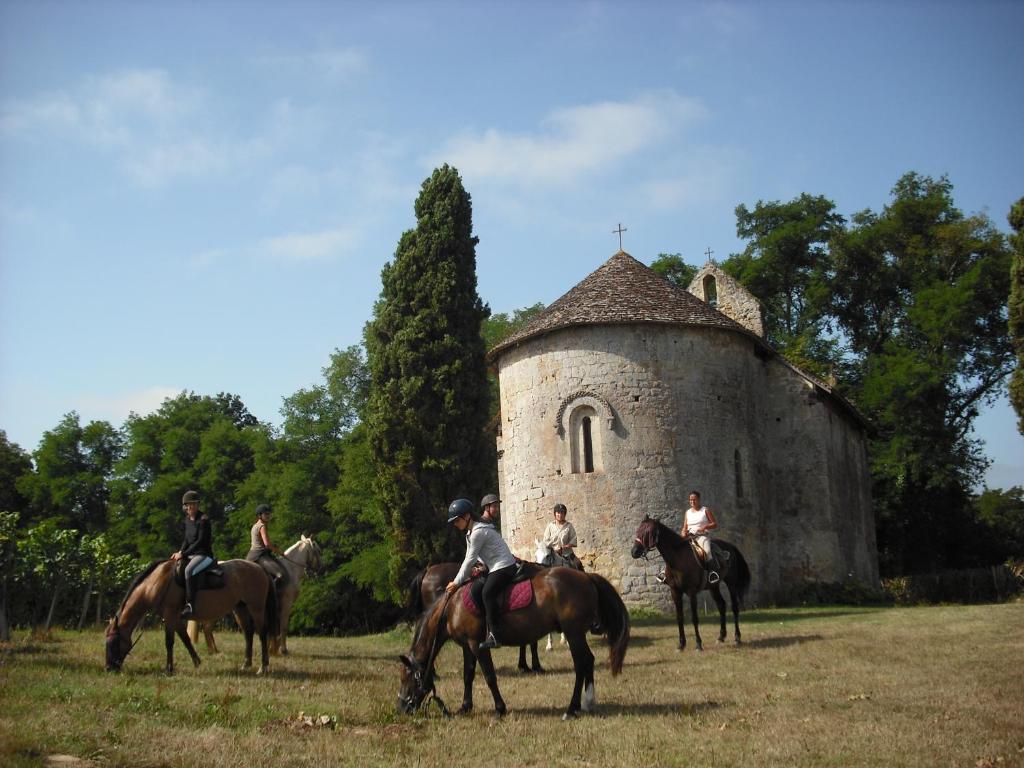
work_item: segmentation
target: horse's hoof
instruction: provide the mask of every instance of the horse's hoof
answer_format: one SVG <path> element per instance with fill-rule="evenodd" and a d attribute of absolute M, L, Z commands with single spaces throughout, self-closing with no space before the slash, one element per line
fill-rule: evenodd
<path fill-rule="evenodd" d="M 463 704 L 454 714 L 462 716 L 469 715 L 472 710 L 472 705 Z"/>
<path fill-rule="evenodd" d="M 257 676 L 265 675 L 270 676 L 270 666 L 262 666 L 256 672 Z"/>
<path fill-rule="evenodd" d="M 520 666 L 519 668 L 518 666 L 518 672 L 522 674 L 526 674 L 530 672 L 529 668 L 524 666 Z"/>
<path fill-rule="evenodd" d="M 562 720 L 565 721 L 573 720 L 578 718 L 578 714 L 574 711 L 568 711 L 562 715 Z"/>
<path fill-rule="evenodd" d="M 534 674 L 541 675 L 546 673 L 546 670 L 539 666 L 535 668 L 530 671 Z"/>

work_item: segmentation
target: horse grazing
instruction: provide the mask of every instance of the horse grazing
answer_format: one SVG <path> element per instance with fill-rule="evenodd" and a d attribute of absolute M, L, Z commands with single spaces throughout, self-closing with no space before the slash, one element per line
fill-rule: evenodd
<path fill-rule="evenodd" d="M 308 572 L 318 572 L 322 566 L 322 556 L 320 547 L 311 538 L 301 535 L 300 540 L 288 548 L 279 559 L 288 575 L 288 583 L 278 596 L 279 614 L 278 620 L 279 632 L 271 637 L 270 652 L 288 656 L 286 640 L 291 611 L 298 594 L 303 576 Z M 218 653 L 213 632 L 214 621 L 201 624 L 207 648 L 211 653 Z M 188 635 L 194 645 L 198 639 L 199 623 L 195 621 L 188 621 Z"/>
<path fill-rule="evenodd" d="M 613 586 L 601 576 L 560 567 L 536 571 L 530 578 L 534 598 L 528 606 L 502 615 L 497 626 L 499 637 L 508 644 L 530 643 L 557 627 L 566 634 L 573 658 L 575 681 L 571 699 L 563 719 L 574 718 L 580 711 L 591 712 L 596 704 L 594 689 L 594 658 L 586 639 L 587 632 L 596 627 L 607 634 L 610 667 L 613 676 L 620 674 L 630 637 L 629 615 L 621 598 Z M 429 694 L 436 697 L 434 664 L 441 647 L 449 638 L 464 649 L 464 693 L 460 714 L 472 710 L 472 687 L 476 666 L 472 659 L 479 662 L 492 695 L 497 716 L 505 715 L 506 705 L 500 693 L 490 650 L 479 648 L 485 636 L 484 618 L 465 607 L 462 593 L 469 585 L 464 585 L 454 593 L 434 602 L 417 624 L 411 651 L 398 657 L 402 664 L 400 689 L 397 704 L 399 713 L 412 713 L 420 707 Z"/>
<path fill-rule="evenodd" d="M 410 622 L 417 619 L 436 599 L 444 595 L 446 585 L 456 577 L 462 563 L 446 562 L 430 566 L 417 574 L 411 582 L 407 607 Z M 529 643 L 532 664 L 528 665 L 526 658 L 526 645 L 521 645 L 519 649 L 518 670 L 523 673 L 544 673 L 539 659 L 537 642 Z M 467 648 L 463 648 L 465 658 L 468 653 L 468 659 L 475 663 L 475 659 Z M 548 643 L 550 648 L 550 636 Z"/>
<path fill-rule="evenodd" d="M 175 561 L 165 560 L 153 563 L 133 580 L 118 610 L 106 629 L 106 670 L 119 671 L 134 645 L 131 638 L 135 628 L 151 610 L 164 621 L 167 675 L 173 674 L 173 656 L 174 634 L 178 634 L 196 667 L 201 662 L 185 629 L 186 622 L 180 617 L 185 597 L 184 590 L 175 580 Z M 245 662 L 242 669 L 252 668 L 253 633 L 259 633 L 261 644 L 261 665 L 257 673 L 269 673 L 268 636 L 277 632 L 277 609 L 275 593 L 268 576 L 257 564 L 244 560 L 230 560 L 218 564 L 223 571 L 223 588 L 199 590 L 194 604 L 196 620 L 200 622 L 213 621 L 231 612 L 245 634 Z"/>
<path fill-rule="evenodd" d="M 688 594 L 697 650 L 703 650 L 699 629 L 696 593 L 709 589 L 718 608 L 720 616 L 720 633 L 718 641 L 723 642 L 727 635 L 725 609 L 725 602 L 720 590 L 722 581 L 728 585 L 734 621 L 734 640 L 738 645 L 741 641 L 739 622 L 739 612 L 751 579 L 750 570 L 740 550 L 729 542 L 717 538 L 712 544 L 722 552 L 719 569 L 720 581 L 709 585 L 706 573 L 693 550 L 691 542 L 657 520 L 646 516 L 637 531 L 631 553 L 633 558 L 644 557 L 651 549 L 657 549 L 666 563 L 665 580 L 670 589 L 675 609 L 679 634 L 679 650 L 685 649 L 686 641 L 684 629 L 685 623 L 682 600 L 683 594 Z"/>

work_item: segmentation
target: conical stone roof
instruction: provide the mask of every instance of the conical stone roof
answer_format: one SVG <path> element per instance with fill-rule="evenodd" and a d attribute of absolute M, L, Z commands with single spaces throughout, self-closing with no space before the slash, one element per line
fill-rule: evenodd
<path fill-rule="evenodd" d="M 577 285 L 550 305 L 528 324 L 489 351 L 488 357 L 493 361 L 504 351 L 525 341 L 557 330 L 576 326 L 648 323 L 712 326 L 736 331 L 755 338 L 749 330 L 683 289 L 671 283 L 624 251 L 620 251 Z"/>

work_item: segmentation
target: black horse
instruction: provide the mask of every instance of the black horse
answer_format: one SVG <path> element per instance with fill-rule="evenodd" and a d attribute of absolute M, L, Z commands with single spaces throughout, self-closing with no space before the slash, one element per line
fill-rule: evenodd
<path fill-rule="evenodd" d="M 684 593 L 689 596 L 697 650 L 704 650 L 698 628 L 697 593 L 709 589 L 718 608 L 720 616 L 720 629 L 719 642 L 723 642 L 727 637 L 725 603 L 719 586 L 723 581 L 729 588 L 730 599 L 734 620 L 734 640 L 738 645 L 741 641 L 739 622 L 739 612 L 751 580 L 750 570 L 741 552 L 735 545 L 720 539 L 715 540 L 714 546 L 723 552 L 718 570 L 721 580 L 709 585 L 706 573 L 693 550 L 691 542 L 657 520 L 646 516 L 637 531 L 631 553 L 634 558 L 645 556 L 651 549 L 657 549 L 666 563 L 665 580 L 670 589 L 676 613 L 679 635 L 679 650 L 685 649 L 686 643 L 682 598 Z"/>

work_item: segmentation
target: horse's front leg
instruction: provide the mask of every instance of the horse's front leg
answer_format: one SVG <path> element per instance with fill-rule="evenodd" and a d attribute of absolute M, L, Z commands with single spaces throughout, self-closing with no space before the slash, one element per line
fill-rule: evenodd
<path fill-rule="evenodd" d="M 257 671 L 257 675 L 269 674 L 270 670 L 270 647 L 267 624 L 268 620 L 265 614 L 260 625 L 259 634 L 261 645 L 261 665 Z M 251 635 L 249 643 L 251 644 Z"/>
<path fill-rule="evenodd" d="M 739 613 L 740 609 L 739 602 L 730 588 L 730 602 L 734 619 L 734 641 L 737 645 L 741 644 L 741 636 L 739 622 Z"/>
<path fill-rule="evenodd" d="M 204 622 L 202 626 L 205 641 L 208 652 L 212 654 L 216 654 L 219 653 L 215 640 L 213 629 L 213 622 Z M 195 639 L 193 641 L 195 644 Z"/>
<path fill-rule="evenodd" d="M 252 659 L 254 628 L 253 619 L 247 609 L 243 607 L 235 611 L 235 615 L 236 621 L 242 629 L 245 637 L 245 658 L 241 669 L 246 670 L 252 668 Z"/>
<path fill-rule="evenodd" d="M 697 593 L 694 592 L 689 595 L 690 599 L 690 610 L 695 636 L 696 649 L 699 651 L 703 651 L 702 640 L 699 631 L 699 622 L 697 602 Z"/>
<path fill-rule="evenodd" d="M 201 660 L 197 652 L 186 628 L 179 623 L 177 627 L 177 633 L 190 656 L 195 667 L 200 667 Z"/>
<path fill-rule="evenodd" d="M 166 658 L 166 663 L 165 672 L 168 676 L 173 675 L 173 656 L 174 634 L 174 619 L 165 622 L 165 636 Z"/>
<path fill-rule="evenodd" d="M 462 646 L 463 658 L 463 673 L 464 691 L 463 700 L 457 714 L 468 714 L 473 709 L 473 697 L 472 688 L 475 676 L 477 660 L 476 657 L 468 647 Z"/>
<path fill-rule="evenodd" d="M 680 590 L 674 586 L 671 586 L 670 590 L 675 610 L 677 622 L 679 640 L 678 645 L 678 650 L 684 650 L 686 646 L 685 629 L 685 617 L 682 600 L 682 594 Z"/>
<path fill-rule="evenodd" d="M 526 659 L 526 645 L 519 645 L 518 671 L 522 673 L 527 673 L 530 671 Z"/>
<path fill-rule="evenodd" d="M 496 673 L 491 653 L 489 649 L 483 650 L 477 649 L 476 657 L 484 674 L 485 680 L 492 694 L 495 707 L 495 714 L 500 717 L 506 715 L 507 709 L 498 687 Z"/>
<path fill-rule="evenodd" d="M 715 584 L 710 590 L 719 612 L 720 622 L 720 631 L 718 641 L 720 643 L 725 641 L 727 636 L 726 613 L 725 601 L 722 595 L 718 584 Z"/>
<path fill-rule="evenodd" d="M 530 644 L 531 656 L 531 664 L 532 672 L 539 674 L 545 672 L 541 665 L 538 653 L 538 643 L 535 641 Z"/>

